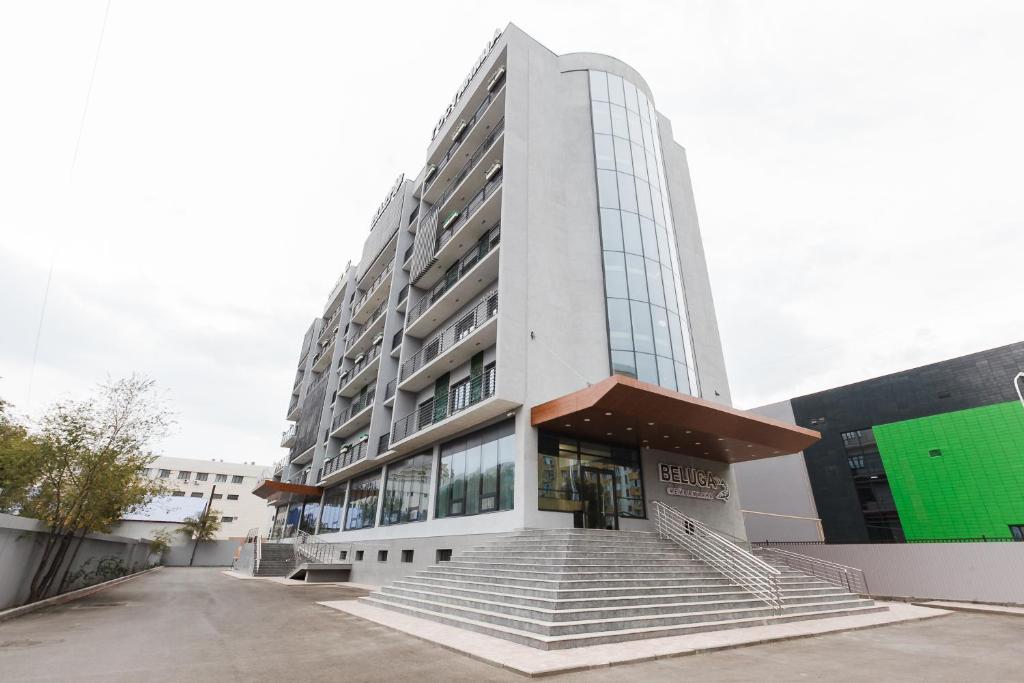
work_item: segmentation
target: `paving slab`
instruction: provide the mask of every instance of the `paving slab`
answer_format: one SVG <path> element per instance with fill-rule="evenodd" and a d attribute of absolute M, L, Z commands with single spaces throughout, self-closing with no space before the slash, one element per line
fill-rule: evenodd
<path fill-rule="evenodd" d="M 858 615 L 801 621 L 660 638 L 656 638 L 560 650 L 541 650 L 509 641 L 377 607 L 357 600 L 337 600 L 317 603 L 436 644 L 484 662 L 528 676 L 542 676 L 696 654 L 846 631 L 877 627 L 947 615 L 951 611 L 905 603 L 878 603 L 889 607 L 889 611 Z"/>

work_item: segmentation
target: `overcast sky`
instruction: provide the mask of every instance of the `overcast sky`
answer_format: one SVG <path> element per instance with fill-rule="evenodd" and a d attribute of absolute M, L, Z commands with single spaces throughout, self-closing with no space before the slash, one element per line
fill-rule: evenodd
<path fill-rule="evenodd" d="M 1024 3 L 655 2 L 371 3 L 148 2 L 113 0 L 75 166 L 71 168 L 107 0 L 60 3 L 2 0 L 0 16 L 0 395 L 31 415 L 62 396 L 82 396 L 98 381 L 138 371 L 159 380 L 178 412 L 179 430 L 163 444 L 166 455 L 270 463 L 285 454 L 278 446 L 302 335 L 348 260 L 358 258 L 373 213 L 399 173 L 418 174 L 433 125 L 493 31 L 512 21 L 557 53 L 592 51 L 615 55 L 642 72 L 689 157 L 735 405 L 744 408 L 1024 339 Z M 34 342 L 51 261 L 53 277 L 30 394 Z"/>

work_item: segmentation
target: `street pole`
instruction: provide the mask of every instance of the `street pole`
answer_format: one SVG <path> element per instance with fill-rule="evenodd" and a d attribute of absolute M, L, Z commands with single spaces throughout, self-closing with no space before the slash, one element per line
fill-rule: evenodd
<path fill-rule="evenodd" d="M 211 494 L 201 519 L 205 525 L 205 523 L 209 516 L 213 498 L 216 488 L 215 483 L 211 489 Z M 194 545 L 190 560 L 189 567 L 193 567 L 194 560 L 198 545 L 199 539 L 198 534 L 194 540 Z"/>

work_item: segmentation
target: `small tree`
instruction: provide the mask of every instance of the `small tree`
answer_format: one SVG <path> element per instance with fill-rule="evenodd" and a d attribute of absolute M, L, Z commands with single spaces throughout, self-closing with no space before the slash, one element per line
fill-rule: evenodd
<path fill-rule="evenodd" d="M 158 529 L 153 534 L 153 538 L 149 540 L 149 552 L 158 556 L 157 562 L 161 563 L 165 552 L 170 548 L 172 541 L 172 533 L 165 529 Z"/>
<path fill-rule="evenodd" d="M 54 588 L 58 574 L 74 544 L 58 589 L 64 585 L 83 539 L 91 531 L 106 531 L 126 514 L 146 504 L 153 496 L 163 492 L 163 486 L 145 476 L 145 470 L 152 461 L 151 444 L 166 433 L 170 425 L 170 415 L 161 400 L 154 395 L 154 381 L 133 376 L 100 386 L 95 395 L 85 400 L 60 402 L 49 409 L 40 420 L 38 433 L 25 437 L 34 450 L 31 457 L 24 457 L 25 439 L 16 442 L 21 446 L 0 449 L 0 470 L 4 489 L 0 505 L 18 510 L 20 514 L 42 520 L 48 527 L 39 563 L 31 580 L 28 602 L 42 599 Z"/>
<path fill-rule="evenodd" d="M 187 517 L 177 531 L 194 540 L 194 544 L 189 566 L 193 565 L 196 552 L 199 542 L 213 540 L 216 534 L 220 530 L 222 523 L 219 512 L 210 509 L 209 504 L 203 512 L 195 517 Z"/>
<path fill-rule="evenodd" d="M 24 502 L 32 484 L 37 467 L 36 463 L 40 455 L 40 447 L 38 441 L 32 438 L 26 427 L 10 413 L 10 404 L 0 399 L 0 512 L 9 512 L 16 513 Z"/>

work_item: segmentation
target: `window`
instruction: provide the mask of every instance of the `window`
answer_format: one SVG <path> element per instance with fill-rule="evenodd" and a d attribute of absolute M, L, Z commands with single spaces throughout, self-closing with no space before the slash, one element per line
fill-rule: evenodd
<path fill-rule="evenodd" d="M 349 499 L 346 511 L 345 530 L 374 527 L 375 523 L 380 482 L 380 471 L 350 481 Z"/>
<path fill-rule="evenodd" d="M 232 516 L 223 516 L 221 519 L 222 522 L 227 523 L 233 522 L 236 518 Z"/>
<path fill-rule="evenodd" d="M 452 549 L 437 549 L 435 558 L 437 563 L 451 561 L 452 553 Z"/>
<path fill-rule="evenodd" d="M 231 483 L 235 484 L 239 484 L 243 483 L 244 477 L 241 475 L 233 475 L 231 481 Z"/>
<path fill-rule="evenodd" d="M 470 387 L 470 380 L 468 378 L 453 385 L 450 391 L 451 413 L 454 413 L 464 409 L 469 405 Z"/>
<path fill-rule="evenodd" d="M 185 493 L 184 491 L 173 491 L 171 496 L 178 497 L 184 497 Z"/>
<path fill-rule="evenodd" d="M 927 454 L 931 457 L 941 457 L 943 454 L 941 449 L 937 448 L 933 449 L 930 449 Z"/>
<path fill-rule="evenodd" d="M 190 479 L 191 473 L 190 471 L 179 471 L 177 479 L 184 481 L 188 481 Z"/>
<path fill-rule="evenodd" d="M 190 497 L 195 498 L 203 498 L 203 493 L 201 492 L 192 492 L 190 496 Z"/>
<path fill-rule="evenodd" d="M 356 550 L 355 553 L 355 560 L 358 561 L 362 561 L 364 557 L 364 551 L 362 550 Z"/>
<path fill-rule="evenodd" d="M 1024 524 L 1014 524 L 1009 526 L 1010 531 L 1014 541 L 1024 541 Z"/>
<path fill-rule="evenodd" d="M 436 514 L 438 518 L 462 515 L 470 515 L 512 509 L 514 504 L 515 446 L 514 423 L 510 420 L 442 445 L 439 473 Z"/>
<path fill-rule="evenodd" d="M 166 469 L 160 469 L 158 474 L 159 478 L 165 479 L 170 477 L 170 470 Z"/>
<path fill-rule="evenodd" d="M 545 510 L 577 513 L 582 510 L 580 492 L 583 485 L 581 469 L 611 471 L 611 485 L 618 518 L 645 518 L 645 510 L 639 452 L 633 449 L 588 442 L 541 432 L 538 445 L 538 509 Z"/>
<path fill-rule="evenodd" d="M 223 494 L 218 493 L 214 493 L 213 495 L 212 493 L 212 499 L 217 500 L 221 499 L 223 498 Z"/>
<path fill-rule="evenodd" d="M 423 521 L 427 518 L 430 479 L 433 459 L 430 453 L 414 456 L 390 465 L 386 474 L 381 525 L 387 525 Z"/>
<path fill-rule="evenodd" d="M 341 530 L 341 523 L 342 507 L 344 503 L 345 495 L 345 485 L 341 485 L 327 491 L 323 503 L 320 524 L 320 533 L 336 532 Z"/>
<path fill-rule="evenodd" d="M 223 483 L 227 481 L 227 475 L 223 474 L 216 474 L 215 477 L 215 483 Z"/>
<path fill-rule="evenodd" d="M 196 475 L 195 480 L 198 481 L 207 481 L 209 476 L 209 473 L 201 472 L 197 472 Z"/>
<path fill-rule="evenodd" d="M 414 552 L 412 549 L 403 549 L 401 552 L 401 563 L 409 563 L 413 562 Z"/>
<path fill-rule="evenodd" d="M 228 494 L 227 496 L 227 500 L 237 500 L 239 499 L 239 495 L 237 494 Z"/>
<path fill-rule="evenodd" d="M 377 562 L 387 562 L 388 556 L 388 550 L 378 550 L 377 557 Z"/>

